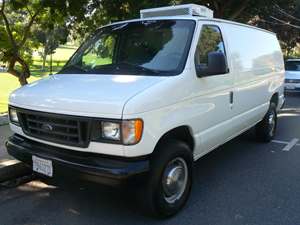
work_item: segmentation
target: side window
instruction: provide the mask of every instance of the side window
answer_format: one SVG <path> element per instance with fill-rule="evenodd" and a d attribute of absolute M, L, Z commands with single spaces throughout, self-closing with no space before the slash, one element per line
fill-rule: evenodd
<path fill-rule="evenodd" d="M 218 26 L 212 25 L 203 25 L 197 47 L 195 58 L 195 63 L 203 68 L 207 67 L 208 65 L 208 54 L 211 52 L 219 51 L 224 53 L 224 55 L 226 54 L 223 40 L 222 36 L 221 31 Z"/>

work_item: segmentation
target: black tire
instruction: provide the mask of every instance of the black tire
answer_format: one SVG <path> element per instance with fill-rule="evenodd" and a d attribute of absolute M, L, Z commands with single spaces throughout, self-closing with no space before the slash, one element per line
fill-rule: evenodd
<path fill-rule="evenodd" d="M 192 152 L 187 144 L 183 142 L 175 140 L 170 140 L 165 142 L 158 147 L 153 154 L 150 164 L 150 171 L 149 176 L 147 180 L 145 190 L 143 197 L 144 206 L 146 206 L 147 213 L 162 218 L 169 217 L 175 214 L 184 206 L 187 201 L 190 194 L 192 183 L 192 178 L 193 156 Z M 178 177 L 186 176 L 184 188 L 177 188 L 182 185 L 175 185 L 176 189 L 180 189 L 181 196 L 179 193 L 177 198 L 173 197 L 172 202 L 171 200 L 172 194 L 171 197 L 166 196 L 166 187 L 170 187 L 171 185 L 168 186 L 167 182 L 162 181 L 167 181 L 166 177 L 171 177 L 169 176 L 165 176 L 171 174 L 173 163 L 178 163 L 184 165 L 182 170 L 178 173 L 181 174 L 174 180 L 179 180 Z M 178 166 L 174 166 L 174 168 L 178 168 Z M 184 173 L 185 169 L 188 173 Z"/>
<path fill-rule="evenodd" d="M 259 141 L 266 142 L 270 142 L 274 137 L 276 132 L 277 124 L 277 114 L 276 105 L 272 102 L 271 101 L 269 108 L 269 109 L 262 121 L 257 124 L 255 128 L 256 128 L 256 135 Z"/>

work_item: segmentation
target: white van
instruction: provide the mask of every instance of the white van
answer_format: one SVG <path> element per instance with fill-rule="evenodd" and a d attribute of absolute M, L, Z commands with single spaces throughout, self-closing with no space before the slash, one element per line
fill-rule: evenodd
<path fill-rule="evenodd" d="M 285 63 L 285 91 L 292 92 L 299 92 L 300 90 L 300 59 L 287 59 Z"/>
<path fill-rule="evenodd" d="M 59 174 L 72 173 L 87 179 L 96 179 L 104 183 L 112 184 L 137 177 L 142 177 L 144 181 L 143 200 L 155 214 L 166 216 L 172 215 L 182 208 L 189 196 L 192 184 L 192 174 L 193 162 L 214 149 L 254 126 L 260 140 L 268 142 L 275 136 L 277 119 L 276 112 L 284 103 L 284 65 L 282 53 L 275 34 L 251 26 L 213 18 L 210 10 L 202 6 L 192 5 L 182 5 L 157 9 L 143 10 L 139 19 L 115 23 L 101 28 L 80 47 L 59 73 L 20 88 L 11 94 L 9 101 L 10 126 L 15 134 L 7 141 L 8 152 L 16 158 L 27 163 L 37 172 L 51 177 Z"/>

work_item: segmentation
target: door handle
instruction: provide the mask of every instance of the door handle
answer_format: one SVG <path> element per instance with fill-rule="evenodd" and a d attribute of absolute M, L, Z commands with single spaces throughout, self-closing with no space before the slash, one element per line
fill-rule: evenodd
<path fill-rule="evenodd" d="M 233 98 L 234 97 L 233 93 L 234 95 L 233 91 L 230 91 L 229 96 L 230 94 L 230 104 L 233 104 Z"/>

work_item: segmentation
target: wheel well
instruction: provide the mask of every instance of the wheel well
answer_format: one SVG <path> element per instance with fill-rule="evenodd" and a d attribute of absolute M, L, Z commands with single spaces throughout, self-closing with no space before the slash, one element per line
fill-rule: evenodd
<path fill-rule="evenodd" d="M 271 98 L 270 102 L 275 103 L 276 107 L 278 106 L 279 98 L 279 97 L 278 93 L 274 93 L 272 97 Z"/>
<path fill-rule="evenodd" d="M 159 140 L 156 146 L 157 146 L 168 140 L 173 139 L 179 140 L 185 142 L 189 146 L 192 151 L 194 150 L 194 145 L 195 145 L 193 136 L 192 135 L 189 127 L 187 126 L 180 126 L 169 131 L 162 136 Z"/>

